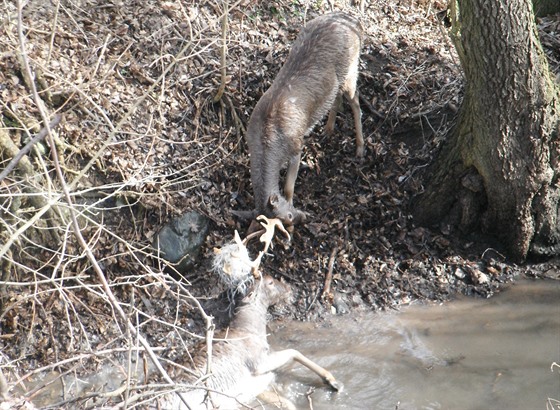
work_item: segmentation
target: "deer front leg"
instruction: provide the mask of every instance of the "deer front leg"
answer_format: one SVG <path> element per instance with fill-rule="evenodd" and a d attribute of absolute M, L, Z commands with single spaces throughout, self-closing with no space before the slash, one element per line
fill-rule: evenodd
<path fill-rule="evenodd" d="M 331 135 L 334 131 L 334 127 L 336 119 L 336 116 L 341 104 L 341 98 L 340 94 L 338 94 L 329 113 L 327 122 L 325 126 L 325 132 L 327 135 Z"/>
<path fill-rule="evenodd" d="M 337 382 L 333 375 L 327 370 L 323 368 L 296 350 L 291 349 L 284 350 L 270 353 L 264 363 L 260 364 L 257 370 L 258 374 L 262 374 L 274 371 L 283 366 L 291 363 L 295 361 L 306 367 L 321 377 L 324 383 L 329 385 L 333 389 L 341 392 L 343 387 L 341 383 Z"/>
<path fill-rule="evenodd" d="M 284 188 L 284 194 L 286 199 L 291 206 L 293 203 L 293 199 L 295 183 L 298 173 L 301 157 L 301 153 L 292 157 L 289 161 Z"/>
<path fill-rule="evenodd" d="M 354 90 L 353 95 L 349 93 L 344 94 L 346 98 L 349 102 L 353 113 L 356 136 L 356 156 L 359 158 L 363 158 L 364 154 L 364 141 L 362 131 L 361 111 L 359 101 L 359 94 L 358 90 Z"/>

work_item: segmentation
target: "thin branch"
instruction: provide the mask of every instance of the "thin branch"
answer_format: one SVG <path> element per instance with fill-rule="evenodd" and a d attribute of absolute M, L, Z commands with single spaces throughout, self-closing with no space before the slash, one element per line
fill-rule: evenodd
<path fill-rule="evenodd" d="M 3 401 L 7 400 L 8 396 L 8 385 L 1 368 L 0 369 L 0 400 Z"/>
<path fill-rule="evenodd" d="M 102 285 L 112 307 L 118 314 L 123 321 L 133 334 L 137 332 L 136 328 L 129 319 L 112 291 L 99 264 L 81 233 L 80 227 L 76 218 L 75 211 L 72 206 L 72 200 L 63 174 L 60 165 L 57 152 L 54 145 L 54 140 L 49 126 L 47 125 L 47 138 L 51 148 L 51 152 L 54 165 L 56 172 L 61 184 L 64 196 L 69 206 L 69 212 L 74 233 L 79 243 L 86 255 L 96 273 L 98 279 Z M 17 0 L 18 16 L 18 33 L 21 50 L 21 55 L 27 75 L 32 79 L 32 73 L 26 53 L 25 40 L 23 33 L 23 24 L 22 20 L 23 8 L 22 0 Z M 171 384 L 175 384 L 161 364 L 152 348 L 146 339 L 139 333 L 137 333 L 138 340 L 146 350 L 150 358 L 157 369 L 166 381 Z M 44 105 L 38 94 L 35 84 L 32 81 L 31 88 L 33 98 L 40 112 L 43 119 L 44 123 L 48 125 L 48 117 L 45 111 Z M 181 391 L 177 393 L 186 406 L 189 407 Z"/>
<path fill-rule="evenodd" d="M 16 167 L 23 157 L 25 155 L 32 149 L 35 144 L 46 137 L 49 129 L 54 129 L 60 122 L 62 118 L 61 114 L 56 114 L 51 122 L 45 127 L 41 129 L 39 133 L 35 136 L 14 156 L 10 162 L 6 167 L 0 174 L 0 182 Z"/>
<path fill-rule="evenodd" d="M 46 61 L 47 61 L 48 64 L 50 61 L 54 45 L 54 41 L 56 34 L 56 29 L 58 21 L 59 12 L 60 6 L 60 0 L 58 0 L 56 4 L 56 7 L 52 26 L 52 30 L 49 45 L 49 49 Z"/>
<path fill-rule="evenodd" d="M 226 42 L 227 38 L 228 18 L 228 5 L 226 0 L 224 0 L 224 12 L 222 20 L 222 40 L 221 57 L 221 80 L 220 85 L 216 94 L 213 100 L 214 103 L 220 101 L 224 92 L 226 84 L 226 74 L 227 76 L 226 67 L 226 60 L 227 46 Z"/>

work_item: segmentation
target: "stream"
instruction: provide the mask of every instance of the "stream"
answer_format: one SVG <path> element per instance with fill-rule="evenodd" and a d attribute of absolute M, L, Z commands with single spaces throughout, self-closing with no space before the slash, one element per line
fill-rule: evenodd
<path fill-rule="evenodd" d="M 516 282 L 499 294 L 489 299 L 463 298 L 443 304 L 403 306 L 400 311 L 363 314 L 358 317 L 351 315 L 335 316 L 322 323 L 280 321 L 271 323 L 270 343 L 275 350 L 287 348 L 296 349 L 330 371 L 345 386 L 342 392 L 331 392 L 316 375 L 300 365 L 293 365 L 278 372 L 274 389 L 300 409 L 321 410 L 337 409 L 370 410 L 459 409 L 560 410 L 560 281 L 525 281 Z M 119 388 L 122 376 L 114 366 L 102 366 L 97 373 L 77 379 L 71 375 L 64 376 L 64 388 L 56 372 L 40 376 L 27 388 L 43 386 L 51 379 L 52 383 L 34 395 L 34 404 L 40 407 L 50 406 L 61 401 L 61 392 L 65 389 L 67 397 L 82 396 L 90 392 L 109 391 Z"/>
<path fill-rule="evenodd" d="M 325 324 L 294 322 L 283 324 L 268 339 L 276 350 L 289 347 L 298 350 L 330 371 L 345 387 L 341 393 L 330 392 L 314 374 L 297 364 L 279 372 L 275 389 L 301 409 L 462 409 L 497 409 L 520 410 L 560 408 L 560 368 L 552 363 L 560 364 L 560 281 L 519 281 L 489 300 L 465 298 L 439 305 L 415 305 L 402 308 L 399 312 L 371 314 L 354 318 L 350 315 L 334 317 Z"/>

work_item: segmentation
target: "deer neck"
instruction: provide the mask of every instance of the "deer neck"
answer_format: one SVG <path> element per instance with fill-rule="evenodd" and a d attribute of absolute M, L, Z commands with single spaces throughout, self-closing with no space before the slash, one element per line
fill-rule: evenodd
<path fill-rule="evenodd" d="M 256 210 L 260 212 L 264 212 L 266 208 L 269 197 L 274 194 L 281 195 L 279 185 L 281 167 L 286 160 L 286 148 L 282 146 L 282 136 L 275 130 L 268 130 L 265 135 L 254 135 L 251 150 L 251 174 Z"/>
<path fill-rule="evenodd" d="M 236 332 L 252 334 L 266 339 L 267 312 L 268 306 L 260 301 L 258 300 L 246 303 L 242 302 L 242 304 L 238 309 L 232 322 L 231 326 Z"/>

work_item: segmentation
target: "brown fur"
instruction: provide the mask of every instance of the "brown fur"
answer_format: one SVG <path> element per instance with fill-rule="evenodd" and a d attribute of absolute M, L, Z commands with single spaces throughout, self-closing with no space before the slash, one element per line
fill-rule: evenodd
<path fill-rule="evenodd" d="M 334 13 L 319 17 L 309 22 L 297 38 L 286 61 L 272 85 L 257 103 L 249 122 L 247 133 L 247 140 L 251 157 L 251 176 L 254 193 L 255 208 L 254 216 L 261 214 L 281 219 L 284 224 L 291 225 L 305 221 L 305 214 L 293 206 L 294 187 L 305 137 L 330 109 L 326 132 L 333 132 L 337 106 L 342 94 L 348 99 L 353 111 L 356 130 L 357 156 L 363 157 L 364 147 L 361 125 L 361 114 L 356 87 L 362 28 L 358 20 L 344 13 Z M 279 191 L 280 170 L 285 163 L 289 163 L 283 195 Z"/>

